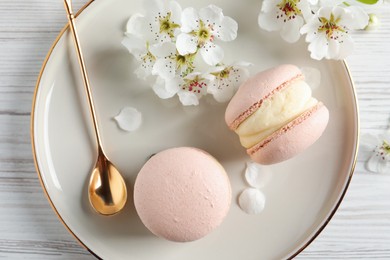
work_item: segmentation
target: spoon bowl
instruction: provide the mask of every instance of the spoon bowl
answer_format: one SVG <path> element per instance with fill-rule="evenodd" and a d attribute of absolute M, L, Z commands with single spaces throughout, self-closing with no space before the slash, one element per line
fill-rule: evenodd
<path fill-rule="evenodd" d="M 95 210 L 97 212 L 103 215 L 112 215 L 122 210 L 126 203 L 127 197 L 127 191 L 125 182 L 120 173 L 114 165 L 100 152 L 98 157 L 97 162 L 92 172 L 90 179 L 89 187 L 88 191 L 90 203 Z"/>

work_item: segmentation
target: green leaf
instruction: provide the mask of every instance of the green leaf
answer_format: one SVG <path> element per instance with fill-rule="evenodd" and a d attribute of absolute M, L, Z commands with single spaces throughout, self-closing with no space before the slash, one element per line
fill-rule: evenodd
<path fill-rule="evenodd" d="M 375 4 L 380 0 L 355 0 L 364 4 L 371 5 Z"/>

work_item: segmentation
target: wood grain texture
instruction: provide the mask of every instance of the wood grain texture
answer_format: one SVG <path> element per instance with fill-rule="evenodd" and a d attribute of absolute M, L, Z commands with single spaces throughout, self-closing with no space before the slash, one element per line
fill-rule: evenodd
<path fill-rule="evenodd" d="M 95 259 L 92 255 L 78 244 L 57 218 L 45 197 L 36 174 L 32 158 L 29 131 L 31 104 L 36 79 L 47 52 L 59 32 L 66 22 L 62 0 L 0 0 L 0 259 Z M 390 259 L 390 175 L 368 174 L 363 167 L 364 158 L 360 155 L 355 173 L 346 196 L 335 216 L 316 240 L 297 257 L 300 259 Z M 361 133 L 379 134 L 388 126 L 390 114 L 390 4 L 374 8 L 381 21 L 380 27 L 376 31 L 355 33 L 356 47 L 355 54 L 347 59 L 357 87 L 361 119 Z M 74 0 L 75 9 L 80 7 L 87 1 L 83 0 Z"/>

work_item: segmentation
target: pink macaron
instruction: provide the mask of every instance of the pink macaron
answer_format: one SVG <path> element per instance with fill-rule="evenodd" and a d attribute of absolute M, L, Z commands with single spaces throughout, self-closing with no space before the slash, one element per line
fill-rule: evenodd
<path fill-rule="evenodd" d="M 241 143 L 247 150 L 247 152 L 254 161 L 263 164 L 274 164 L 292 158 L 313 144 L 323 133 L 328 123 L 330 113 L 323 103 L 312 97 L 311 89 L 304 80 L 304 77 L 300 69 L 293 65 L 281 65 L 259 73 L 242 84 L 228 105 L 225 115 L 225 120 L 228 126 L 239 135 Z"/>
<path fill-rule="evenodd" d="M 140 171 L 136 179 L 134 189 L 134 201 L 136 210 L 144 225 L 155 235 L 176 242 L 188 242 L 202 238 L 219 226 L 229 211 L 231 200 L 231 188 L 229 179 L 224 169 L 218 161 L 209 154 L 197 148 L 181 147 L 162 151 L 149 159 Z"/>

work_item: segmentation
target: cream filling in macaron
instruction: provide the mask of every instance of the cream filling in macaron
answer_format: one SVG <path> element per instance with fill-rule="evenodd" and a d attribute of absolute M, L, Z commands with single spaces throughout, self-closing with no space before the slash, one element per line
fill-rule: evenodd
<path fill-rule="evenodd" d="M 304 80 L 298 80 L 293 82 L 286 88 L 274 94 L 270 97 L 264 100 L 259 109 L 241 123 L 235 131 L 239 136 L 241 144 L 246 148 L 250 148 L 258 143 L 294 119 L 307 110 L 316 105 L 318 101 L 312 97 L 312 92 L 310 87 Z"/>

